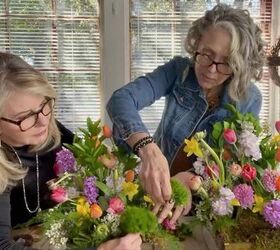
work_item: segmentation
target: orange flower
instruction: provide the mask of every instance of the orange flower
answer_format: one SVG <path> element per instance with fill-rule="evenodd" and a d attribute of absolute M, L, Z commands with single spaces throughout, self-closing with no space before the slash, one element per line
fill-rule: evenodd
<path fill-rule="evenodd" d="M 103 135 L 105 138 L 109 138 L 112 137 L 112 132 L 111 128 L 107 125 L 105 124 L 102 129 L 103 129 Z"/>
<path fill-rule="evenodd" d="M 133 170 L 129 170 L 125 172 L 125 181 L 128 182 L 133 182 L 134 178 L 135 178 L 135 174 Z"/>
<path fill-rule="evenodd" d="M 280 191 L 280 177 L 279 175 L 276 179 L 276 190 L 279 191 Z"/>
<path fill-rule="evenodd" d="M 94 203 L 93 203 L 90 208 L 90 213 L 91 217 L 97 219 L 95 218 L 99 218 L 101 217 L 103 212 L 101 208 L 98 204 Z"/>
<path fill-rule="evenodd" d="M 280 162 L 280 148 L 278 148 L 275 154 L 275 160 L 278 162 Z"/>

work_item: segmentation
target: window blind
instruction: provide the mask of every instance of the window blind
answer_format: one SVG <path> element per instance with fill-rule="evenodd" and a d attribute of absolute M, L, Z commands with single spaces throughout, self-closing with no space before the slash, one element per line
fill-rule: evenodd
<path fill-rule="evenodd" d="M 212 9 L 218 2 L 225 3 L 238 8 L 248 9 L 251 15 L 263 29 L 264 33 L 263 37 L 270 46 L 270 35 L 271 5 L 271 0 L 253 0 L 249 1 L 235 0 L 214 1 L 208 0 L 195 0 L 191 1 L 185 0 L 130 0 L 130 23 L 131 45 L 131 78 L 132 80 L 139 76 L 151 71 L 158 66 L 163 64 L 177 55 L 187 56 L 183 46 L 184 40 L 190 26 L 193 21 L 202 16 L 207 9 Z M 142 118 L 151 133 L 154 133 L 161 117 L 164 106 L 164 97 L 149 107 L 140 112 Z M 270 102 L 269 100 L 270 88 L 267 69 L 265 67 L 264 76 L 261 82 L 257 83 L 263 95 L 263 104 L 261 112 L 261 118 L 265 120 L 269 119 Z"/>
<path fill-rule="evenodd" d="M 97 0 L 85 1 L 61 0 L 0 0 L 0 50 L 10 52 L 19 55 L 36 68 L 47 75 L 50 82 L 57 89 L 56 118 L 73 131 L 78 127 L 84 127 L 86 118 L 89 116 L 95 120 L 100 118 L 100 109 L 101 105 L 99 85 L 100 83 L 100 45 L 99 16 L 99 8 Z"/>

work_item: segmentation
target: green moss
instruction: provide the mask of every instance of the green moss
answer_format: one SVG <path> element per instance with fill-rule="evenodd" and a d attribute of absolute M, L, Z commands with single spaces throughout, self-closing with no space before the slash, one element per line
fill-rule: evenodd
<path fill-rule="evenodd" d="M 240 213 L 238 217 L 238 221 L 237 225 L 225 234 L 225 242 L 249 242 L 253 244 L 253 249 L 259 250 L 263 249 L 267 249 L 274 250 L 279 249 L 280 235 L 280 230 L 274 229 L 267 223 L 263 219 L 259 214 L 253 214 L 252 212 L 243 210 L 241 215 Z"/>
<path fill-rule="evenodd" d="M 156 232 L 158 228 L 157 218 L 156 217 L 152 212 L 145 208 L 133 207 L 127 207 L 127 208 L 122 214 L 120 220 L 120 227 L 121 231 L 125 234 L 130 233 L 140 233 L 143 235 L 145 235 Z"/>
<path fill-rule="evenodd" d="M 186 205 L 189 199 L 190 193 L 188 189 L 179 181 L 174 179 L 171 179 L 172 195 L 173 200 L 174 198 L 175 204 L 176 206 L 185 205 Z"/>

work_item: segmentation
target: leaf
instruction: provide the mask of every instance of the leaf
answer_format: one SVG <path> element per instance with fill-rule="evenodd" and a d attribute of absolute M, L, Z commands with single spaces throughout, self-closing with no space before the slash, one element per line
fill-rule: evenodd
<path fill-rule="evenodd" d="M 99 181 L 95 181 L 96 186 L 105 194 L 109 196 L 111 194 L 111 190 L 106 186 L 107 185 Z"/>
<path fill-rule="evenodd" d="M 220 136 L 223 130 L 223 127 L 222 122 L 216 122 L 213 126 L 213 128 L 212 135 L 215 140 L 219 140 L 218 139 Z"/>

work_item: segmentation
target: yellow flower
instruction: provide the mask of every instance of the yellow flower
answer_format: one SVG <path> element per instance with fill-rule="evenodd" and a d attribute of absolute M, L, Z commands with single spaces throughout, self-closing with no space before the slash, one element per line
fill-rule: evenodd
<path fill-rule="evenodd" d="M 231 205 L 236 206 L 240 206 L 240 202 L 235 198 L 231 200 Z"/>
<path fill-rule="evenodd" d="M 76 209 L 77 213 L 83 216 L 90 216 L 90 206 L 88 202 L 86 201 L 85 197 L 80 197 L 77 202 L 76 207 Z"/>
<path fill-rule="evenodd" d="M 193 154 L 194 154 L 199 157 L 202 158 L 203 156 L 203 154 L 199 146 L 199 145 L 198 141 L 194 138 L 192 136 L 191 140 L 185 139 L 185 142 L 186 146 L 184 148 L 184 152 L 188 153 L 187 154 L 187 156 L 189 156 Z"/>
<path fill-rule="evenodd" d="M 257 213 L 258 212 L 262 213 L 264 205 L 264 201 L 263 197 L 256 195 L 254 196 L 255 200 L 255 204 L 252 210 L 253 213 Z"/>
<path fill-rule="evenodd" d="M 144 195 L 144 201 L 146 201 L 146 202 L 151 204 L 154 205 L 154 203 L 152 199 L 151 200 L 150 196 L 146 195 Z"/>
<path fill-rule="evenodd" d="M 273 136 L 271 141 L 273 142 L 271 143 L 274 143 L 278 144 L 280 141 L 280 135 L 278 134 L 279 135 L 275 135 Z"/>
<path fill-rule="evenodd" d="M 138 193 L 138 189 L 139 185 L 137 184 L 135 184 L 131 182 L 123 182 L 122 187 L 122 191 L 127 197 L 128 195 L 129 200 L 131 201 L 133 199 L 134 195 L 136 195 Z"/>

